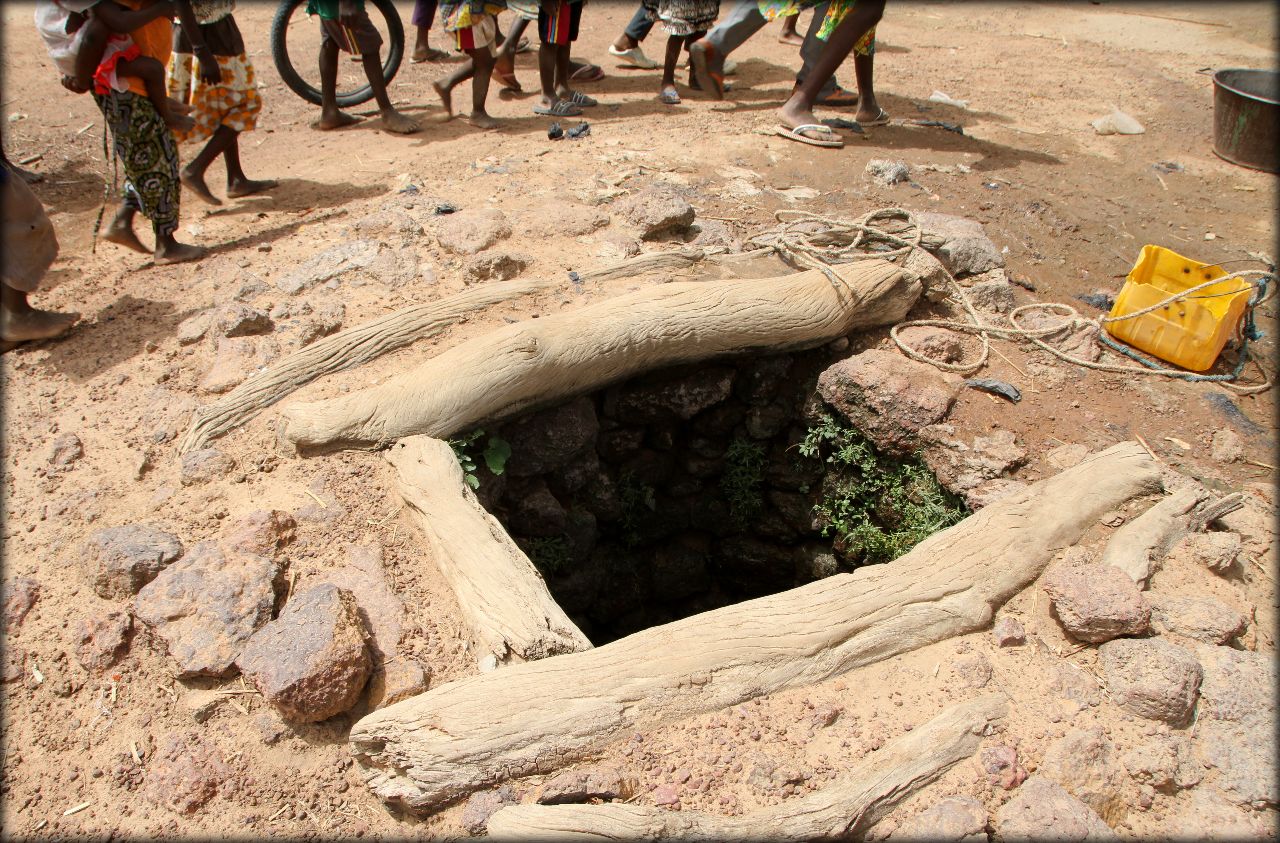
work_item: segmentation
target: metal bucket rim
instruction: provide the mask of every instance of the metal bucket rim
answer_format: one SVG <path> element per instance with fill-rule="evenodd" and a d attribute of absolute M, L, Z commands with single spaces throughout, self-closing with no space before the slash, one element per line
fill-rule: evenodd
<path fill-rule="evenodd" d="M 1271 105 L 1280 105 L 1280 100 L 1272 99 L 1242 90 L 1226 82 L 1221 78 L 1223 74 L 1239 72 L 1276 75 L 1280 75 L 1275 70 L 1259 68 L 1222 68 L 1214 72 L 1213 77 L 1214 85 L 1244 98 Z"/>

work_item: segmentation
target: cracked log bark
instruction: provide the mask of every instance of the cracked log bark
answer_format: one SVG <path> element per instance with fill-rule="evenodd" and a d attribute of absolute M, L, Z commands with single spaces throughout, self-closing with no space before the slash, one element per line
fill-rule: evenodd
<path fill-rule="evenodd" d="M 385 457 L 398 470 L 398 489 L 413 519 L 424 534 L 439 567 L 455 593 L 479 651 L 480 660 L 491 654 L 499 664 L 534 660 L 553 655 L 590 649 L 591 643 L 553 600 L 539 572 L 492 515 L 485 511 L 465 483 L 461 469 L 450 445 L 440 440 L 421 436 L 405 438 L 387 451 Z"/>
<path fill-rule="evenodd" d="M 605 841 L 670 840 L 693 841 L 764 840 L 800 843 L 813 840 L 838 840 L 860 835 L 905 799 L 937 779 L 954 764 L 973 755 L 984 733 L 1007 713 L 1007 701 L 1003 694 L 993 693 L 951 706 L 911 732 L 890 742 L 879 751 L 857 761 L 832 783 L 808 796 L 737 818 L 619 803 L 596 805 L 520 805 L 500 809 L 486 825 L 490 838 L 507 841 Z"/>
<path fill-rule="evenodd" d="M 1055 552 L 1074 543 L 1097 518 L 1131 498 L 1159 488 L 1158 466 L 1139 444 L 1128 441 L 1086 458 L 1077 466 L 994 503 L 947 530 L 934 534 L 900 559 L 656 627 L 591 650 L 518 665 L 450 683 L 371 714 L 354 725 L 349 738 L 370 787 L 384 800 L 422 813 L 510 778 L 549 771 L 588 756 L 632 731 L 726 707 L 785 688 L 810 685 L 868 664 L 988 625 L 995 608 L 1036 579 Z"/>
<path fill-rule="evenodd" d="M 919 280 L 893 264 L 876 259 L 831 268 L 844 282 L 836 282 L 817 269 L 771 279 L 671 283 L 612 298 L 577 310 L 510 325 L 450 349 L 382 385 L 326 401 L 292 404 L 281 409 L 280 436 L 302 454 L 346 447 L 377 448 L 415 433 L 443 438 L 483 420 L 499 417 L 532 405 L 579 394 L 644 371 L 755 348 L 775 350 L 812 347 L 857 329 L 899 321 L 912 308 L 922 289 Z"/>

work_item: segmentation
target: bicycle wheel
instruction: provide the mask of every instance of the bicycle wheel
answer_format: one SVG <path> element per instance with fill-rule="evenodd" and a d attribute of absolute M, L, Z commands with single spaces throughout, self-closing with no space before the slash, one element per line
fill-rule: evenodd
<path fill-rule="evenodd" d="M 318 64 L 321 30 L 319 18 L 311 18 L 305 13 L 307 0 L 282 0 L 273 20 L 270 38 L 272 56 L 278 73 L 287 87 L 308 102 L 318 105 L 322 102 Z M 366 5 L 371 20 L 383 37 L 383 77 L 389 85 L 401 66 L 405 42 L 403 24 L 392 0 L 367 0 Z M 338 106 L 344 108 L 355 106 L 371 100 L 374 96 L 360 61 L 344 53 L 339 54 L 336 100 Z M 305 73 L 299 73 L 299 66 L 311 68 Z"/>

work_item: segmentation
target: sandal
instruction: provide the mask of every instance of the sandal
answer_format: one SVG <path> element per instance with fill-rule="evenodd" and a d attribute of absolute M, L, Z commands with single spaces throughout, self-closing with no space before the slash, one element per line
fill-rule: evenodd
<path fill-rule="evenodd" d="M 637 68 L 650 70 L 655 69 L 661 66 L 658 62 L 646 56 L 642 51 L 639 46 L 625 50 L 618 50 L 615 46 L 609 45 L 608 52 L 612 55 Z"/>
<path fill-rule="evenodd" d="M 658 101 L 664 104 L 671 105 L 676 105 L 681 104 L 682 100 L 678 92 L 673 88 L 669 88 L 661 91 L 658 97 Z"/>
<path fill-rule="evenodd" d="M 565 100 L 577 106 L 586 107 L 593 107 L 598 105 L 598 101 L 589 96 L 577 91 L 573 91 Z"/>
<path fill-rule="evenodd" d="M 863 127 L 872 127 L 886 125 L 890 123 L 891 119 L 888 113 L 881 107 L 877 116 L 873 119 L 869 121 L 858 121 Z"/>
<path fill-rule="evenodd" d="M 816 99 L 816 104 L 819 104 L 830 107 L 849 107 L 856 106 L 860 100 L 860 95 L 856 92 L 837 86 L 833 92 L 825 97 L 821 96 Z"/>
<path fill-rule="evenodd" d="M 558 100 L 555 104 L 549 107 L 541 105 L 534 105 L 533 112 L 540 115 L 560 117 L 577 116 L 582 114 L 582 110 L 576 105 L 568 100 Z"/>
<path fill-rule="evenodd" d="M 806 124 L 793 128 L 780 125 L 775 128 L 775 133 L 786 138 L 810 145 L 826 148 L 840 148 L 844 147 L 844 142 L 830 127 L 820 124 Z"/>
<path fill-rule="evenodd" d="M 599 81 L 606 76 L 602 68 L 596 65 L 588 63 L 584 65 L 570 75 L 569 80 L 576 82 L 583 82 L 587 83 Z"/>

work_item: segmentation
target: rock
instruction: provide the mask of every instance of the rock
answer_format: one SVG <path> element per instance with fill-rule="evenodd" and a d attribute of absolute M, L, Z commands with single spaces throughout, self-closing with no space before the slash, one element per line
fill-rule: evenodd
<path fill-rule="evenodd" d="M 902 343 L 918 353 L 934 360 L 949 363 L 954 363 L 962 359 L 964 350 L 961 338 L 954 332 L 944 328 L 924 326 L 910 326 L 900 330 L 896 336 Z"/>
<path fill-rule="evenodd" d="M 706 219 L 698 221 L 691 230 L 697 233 L 690 245 L 703 248 L 721 247 L 732 253 L 738 253 L 742 251 L 742 241 L 737 235 L 733 226 L 729 223 L 723 221 Z"/>
<path fill-rule="evenodd" d="M 242 383 L 259 363 L 257 340 L 250 337 L 240 337 L 228 338 L 218 338 L 214 361 L 197 386 L 198 391 L 208 394 L 221 394 L 229 391 Z"/>
<path fill-rule="evenodd" d="M 551 538 L 562 535 L 567 525 L 567 511 L 540 477 L 522 482 L 510 490 L 510 506 L 506 521 L 508 526 L 513 533 L 525 536 Z"/>
<path fill-rule="evenodd" d="M 1072 796 L 1055 782 L 1039 775 L 1027 780 L 1015 795 L 997 811 L 995 826 L 998 840 L 1047 840 L 1080 841 L 1114 839 L 1115 835 L 1105 821 L 1084 803 Z"/>
<path fill-rule="evenodd" d="M 1103 644 L 1098 651 L 1106 686 L 1112 700 L 1126 710 L 1146 718 L 1164 721 L 1175 727 L 1186 722 L 1195 706 L 1202 675 L 1201 665 L 1192 654 L 1183 648 L 1159 639 L 1117 639 Z"/>
<path fill-rule="evenodd" d="M 110 612 L 105 615 L 84 619 L 77 624 L 73 632 L 76 642 L 76 656 L 81 665 L 91 672 L 103 671 L 123 658 L 128 649 L 128 637 L 132 627 L 132 618 L 125 612 Z"/>
<path fill-rule="evenodd" d="M 980 801 L 970 796 L 952 796 L 941 799 L 919 814 L 909 818 L 895 829 L 887 839 L 894 841 L 957 841 L 961 843 L 986 843 L 987 810 Z"/>
<path fill-rule="evenodd" d="M 369 267 L 377 258 L 381 247 L 377 240 L 361 239 L 340 244 L 314 255 L 294 270 L 280 277 L 275 283 L 282 292 L 294 295 L 358 269 Z"/>
<path fill-rule="evenodd" d="M 531 255 L 492 250 L 478 254 L 466 262 L 464 269 L 470 279 L 474 281 L 484 281 L 488 280 L 503 281 L 516 277 L 534 261 Z"/>
<path fill-rule="evenodd" d="M 1026 642 L 1025 632 L 1021 623 L 1013 617 L 1004 616 L 994 624 L 992 633 L 995 644 L 999 647 L 1008 647 L 1022 645 Z"/>
<path fill-rule="evenodd" d="M 1244 459 L 1244 447 L 1242 439 L 1235 431 L 1228 429 L 1220 429 L 1213 434 L 1211 442 L 1211 456 L 1218 463 L 1234 463 Z"/>
<path fill-rule="evenodd" d="M 214 325 L 215 330 L 223 337 L 237 337 L 269 333 L 274 330 L 274 324 L 269 315 L 265 312 L 241 303 L 233 303 L 225 306 L 218 311 Z"/>
<path fill-rule="evenodd" d="M 674 784 L 665 784 L 657 786 L 652 792 L 655 805 L 662 807 L 666 807 L 676 809 L 680 806 L 680 787 Z"/>
<path fill-rule="evenodd" d="M 1065 630 L 1078 640 L 1094 643 L 1104 642 L 1123 635 L 1139 635 L 1147 631 L 1150 623 L 1151 607 L 1131 578 L 1114 565 L 1089 564 L 1071 565 L 1059 563 L 1048 571 L 1042 581 L 1042 587 L 1049 596 L 1054 613 Z"/>
<path fill-rule="evenodd" d="M 924 289 L 923 296 L 927 301 L 937 304 L 945 301 L 951 296 L 951 282 L 950 275 L 940 261 L 931 253 L 923 249 L 913 249 L 901 263 L 902 269 L 919 278 Z"/>
<path fill-rule="evenodd" d="M 1029 484 L 1024 482 L 1005 478 L 994 478 L 981 482 L 972 488 L 965 491 L 963 496 L 966 504 L 970 510 L 975 512 L 992 503 L 1001 499 L 1025 490 Z"/>
<path fill-rule="evenodd" d="M 36 580 L 25 577 L 18 577 L 5 581 L 3 588 L 3 617 L 5 633 L 11 634 L 20 626 L 38 599 L 40 592 L 40 585 Z"/>
<path fill-rule="evenodd" d="M 271 559 L 239 553 L 226 554 L 213 542 L 200 542 L 180 560 L 167 568 L 139 592 L 135 601 L 135 615 L 165 641 L 170 655 L 177 662 L 180 678 L 199 676 L 224 676 L 230 672 L 242 647 L 256 631 L 271 619 L 281 568 Z"/>
<path fill-rule="evenodd" d="M 1118 762 L 1114 745 L 1105 738 L 1100 726 L 1086 729 L 1076 728 L 1067 732 L 1065 736 L 1053 743 L 1046 752 L 1037 773 L 1055 781 L 1070 793 L 1090 807 L 1110 825 L 1114 825 L 1124 818 L 1128 808 L 1123 793 L 1124 773 Z"/>
<path fill-rule="evenodd" d="M 1012 285 L 1007 281 L 1002 279 L 985 281 L 974 284 L 965 291 L 971 303 L 976 310 L 991 313 L 1009 313 L 1016 305 Z"/>
<path fill-rule="evenodd" d="M 1270 814 L 1241 809 L 1235 805 L 1218 790 L 1208 787 L 1198 787 L 1184 798 L 1178 800 L 1176 812 L 1169 818 L 1170 840 L 1176 837 L 1200 840 L 1276 840 L 1276 831 L 1274 813 Z M 1188 833 L 1195 829 L 1194 837 Z"/>
<path fill-rule="evenodd" d="M 917 448 L 919 430 L 942 420 L 950 409 L 960 387 L 960 380 L 926 364 L 911 360 L 897 353 L 870 349 L 834 364 L 823 371 L 818 380 L 818 388 L 822 398 L 841 413 L 881 451 L 902 455 L 909 454 Z"/>
<path fill-rule="evenodd" d="M 1112 112 L 1090 122 L 1097 134 L 1102 135 L 1120 134 L 1131 135 L 1144 133 L 1145 129 L 1136 119 L 1114 107 Z"/>
<path fill-rule="evenodd" d="M 485 832 L 488 820 L 496 812 L 506 806 L 519 804 L 518 797 L 512 785 L 504 785 L 495 790 L 473 793 L 466 802 L 460 818 L 464 828 L 472 835 L 479 835 Z"/>
<path fill-rule="evenodd" d="M 1074 704 L 1076 709 L 1080 710 L 1100 704 L 1102 698 L 1100 687 L 1091 675 L 1076 667 L 1070 661 L 1057 666 L 1048 688 L 1049 692 L 1057 698 Z"/>
<path fill-rule="evenodd" d="M 920 429 L 919 440 L 923 445 L 925 462 L 945 489 L 979 503 L 987 503 L 1006 493 L 1013 493 L 1026 485 L 1018 481 L 1010 481 L 1000 476 L 1023 464 L 1027 458 L 1027 451 L 1017 444 L 1014 434 L 1010 430 L 996 429 L 988 436 L 975 436 L 970 445 L 955 437 L 955 427 L 949 424 L 933 424 Z M 986 482 L 1003 478 L 1009 485 L 997 485 Z"/>
<path fill-rule="evenodd" d="M 399 658 L 384 664 L 383 668 L 374 671 L 368 683 L 367 701 L 369 710 L 377 710 L 425 692 L 428 688 L 431 674 L 417 659 Z"/>
<path fill-rule="evenodd" d="M 627 800 L 635 793 L 637 784 L 634 778 L 623 775 L 619 769 L 611 766 L 598 765 L 580 769 L 562 772 L 554 776 L 544 784 L 536 802 L 542 804 L 582 803 L 592 799 L 612 800 Z"/>
<path fill-rule="evenodd" d="M 559 238 L 573 238 L 589 235 L 610 224 L 610 217 L 599 209 L 564 203 L 559 203 L 555 206 L 554 213 L 537 213 L 520 220 L 519 228 L 529 237 L 538 240 L 549 240 Z"/>
<path fill-rule="evenodd" d="M 83 457 L 84 453 L 81 441 L 75 433 L 67 433 L 55 438 L 48 459 L 49 464 L 57 467 L 64 468 L 69 466 Z"/>
<path fill-rule="evenodd" d="M 320 721 L 346 711 L 356 703 L 372 669 L 364 627 L 360 620 L 355 599 L 349 591 L 324 583 L 294 596 L 281 611 L 279 617 L 255 632 L 237 658 L 236 663 L 245 676 L 286 719 L 299 722 Z"/>
<path fill-rule="evenodd" d="M 1277 670 L 1274 655 L 1201 645 L 1195 652 L 1202 662 L 1204 675 L 1196 725 L 1196 751 L 1199 758 L 1218 769 L 1217 784 L 1232 802 L 1257 808 L 1274 807 L 1280 800 L 1276 742 L 1267 736 L 1275 736 L 1277 725 L 1275 693 Z"/>
<path fill-rule="evenodd" d="M 326 302 L 317 307 L 312 318 L 303 319 L 298 326 L 297 339 L 300 347 L 304 347 L 319 339 L 336 333 L 341 330 L 345 317 L 345 306 L 340 302 Z"/>
<path fill-rule="evenodd" d="M 951 666 L 952 672 L 960 679 L 963 686 L 967 689 L 974 690 L 983 688 L 988 684 L 992 676 L 992 666 L 987 658 L 979 652 L 970 655 L 959 657 Z"/>
<path fill-rule="evenodd" d="M 183 547 L 176 536 L 152 525 L 142 524 L 130 524 L 96 531 L 87 539 L 83 552 L 85 566 L 91 578 L 95 593 L 106 599 L 118 599 L 131 597 L 183 554 Z"/>
<path fill-rule="evenodd" d="M 159 740 L 159 746 L 147 760 L 144 793 L 149 801 L 182 815 L 192 815 L 215 796 L 231 774 L 218 748 L 195 733 L 167 732 Z"/>
<path fill-rule="evenodd" d="M 225 476 L 235 469 L 235 462 L 230 456 L 215 448 L 206 448 L 183 454 L 181 462 L 180 481 L 183 486 L 197 485 L 207 483 Z"/>
<path fill-rule="evenodd" d="M 566 403 L 527 415 L 504 426 L 502 432 L 513 451 L 505 469 L 514 477 L 524 477 L 548 473 L 559 470 L 576 457 L 594 447 L 600 427 L 592 399 L 583 395 Z"/>
<path fill-rule="evenodd" d="M 209 689 L 191 691 L 184 695 L 182 699 L 183 706 L 197 723 L 203 723 L 212 717 L 220 704 L 228 698 L 227 694 L 219 690 Z"/>
<path fill-rule="evenodd" d="M 376 543 L 369 545 L 347 545 L 347 561 L 345 565 L 326 574 L 323 580 L 351 592 L 355 599 L 365 628 L 369 634 L 369 642 L 375 653 L 384 661 L 392 659 L 402 638 L 405 613 L 403 602 L 392 587 L 383 564 L 383 549 Z M 403 684 L 411 684 L 414 678 L 411 669 L 403 676 L 391 675 L 386 684 L 389 693 Z M 390 664 L 404 661 L 407 666 L 413 664 L 413 659 L 400 659 Z"/>
<path fill-rule="evenodd" d="M 1045 457 L 1046 462 L 1057 471 L 1062 471 L 1077 465 L 1089 454 L 1090 450 L 1087 446 L 1080 444 L 1065 444 L 1050 450 Z"/>
<path fill-rule="evenodd" d="M 1008 790 L 1015 788 L 1027 778 L 1027 772 L 1019 762 L 1016 749 L 1006 745 L 984 747 L 979 753 L 978 764 L 990 784 Z"/>
<path fill-rule="evenodd" d="M 620 214 L 630 223 L 640 229 L 642 239 L 653 239 L 665 233 L 686 228 L 695 221 L 695 209 L 672 188 L 664 185 L 653 185 L 644 188 L 616 202 L 613 209 Z"/>
<path fill-rule="evenodd" d="M 1213 597 L 1186 597 L 1149 593 L 1148 597 L 1152 605 L 1152 624 L 1157 633 L 1178 635 L 1208 644 L 1221 645 L 1227 644 L 1244 632 L 1248 622 L 1248 617 Z"/>
<path fill-rule="evenodd" d="M 895 184 L 908 181 L 910 177 L 909 167 L 903 162 L 884 159 L 871 159 L 865 167 L 865 172 L 874 182 L 886 188 Z"/>
<path fill-rule="evenodd" d="M 1078 324 L 1057 314 L 1040 310 L 1032 310 L 1019 316 L 1019 325 L 1024 329 L 1049 331 L 1037 337 L 1042 341 L 1073 357 L 1095 363 L 1100 359 L 1102 349 L 1097 341 L 1098 326 L 1092 323 Z"/>
<path fill-rule="evenodd" d="M 1149 785 L 1159 790 L 1171 791 L 1177 789 L 1177 778 L 1180 761 L 1179 742 L 1171 737 L 1157 737 L 1137 746 L 1122 755 L 1121 762 L 1132 778 L 1141 784 Z"/>
<path fill-rule="evenodd" d="M 444 217 L 438 227 L 437 235 L 440 246 L 448 252 L 459 255 L 474 255 L 509 237 L 512 231 L 502 211 L 493 208 L 464 210 Z"/>
<path fill-rule="evenodd" d="M 178 343 L 183 346 L 191 345 L 199 341 L 206 335 L 213 323 L 213 316 L 211 312 L 205 311 L 194 315 L 182 321 L 177 327 L 175 332 Z"/>
<path fill-rule="evenodd" d="M 959 276 L 983 273 L 1004 266 L 1004 258 L 1001 252 L 986 236 L 982 225 L 972 220 L 938 213 L 924 212 L 915 214 L 917 221 L 924 232 L 943 241 L 935 253 L 950 273 Z"/>
<path fill-rule="evenodd" d="M 627 424 L 649 424 L 677 419 L 688 420 L 702 411 L 727 399 L 731 394 L 735 370 L 730 367 L 706 365 L 689 372 L 683 371 L 675 374 L 663 373 L 635 380 L 609 390 L 605 399 L 605 414 Z"/>
<path fill-rule="evenodd" d="M 410 236 L 423 234 L 423 226 L 416 220 L 402 209 L 392 207 L 378 210 L 364 216 L 354 222 L 351 227 L 352 231 L 360 235 L 393 234 Z"/>
<path fill-rule="evenodd" d="M 290 727 L 275 711 L 269 708 L 265 708 L 254 715 L 251 720 L 252 725 L 259 738 L 264 744 L 273 745 L 290 733 Z"/>
<path fill-rule="evenodd" d="M 1171 548 L 1170 556 L 1185 559 L 1217 573 L 1228 572 L 1236 562 L 1242 550 L 1242 541 L 1240 536 L 1235 533 L 1224 532 L 1191 533 L 1183 537 Z"/>
<path fill-rule="evenodd" d="M 257 510 L 239 519 L 230 529 L 230 533 L 226 541 L 229 548 L 246 553 L 264 556 L 270 556 L 281 550 L 294 540 L 297 522 L 289 513 L 278 510 Z"/>
<path fill-rule="evenodd" d="M 7 684 L 19 681 L 26 675 L 25 664 L 26 653 L 9 641 L 0 651 L 0 681 Z"/>

